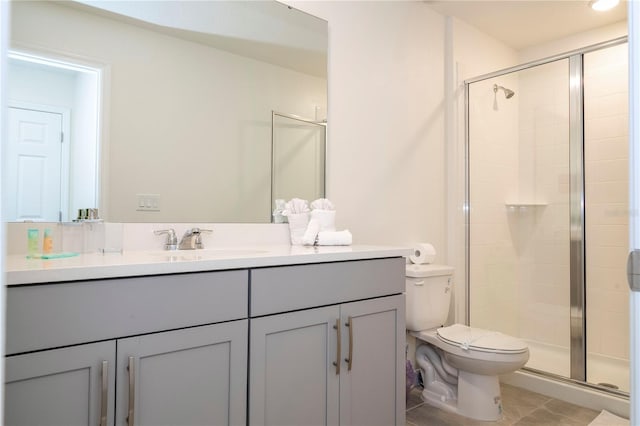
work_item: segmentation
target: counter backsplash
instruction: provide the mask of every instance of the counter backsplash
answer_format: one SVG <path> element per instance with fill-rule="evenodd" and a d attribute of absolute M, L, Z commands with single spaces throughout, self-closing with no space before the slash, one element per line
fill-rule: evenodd
<path fill-rule="evenodd" d="M 55 252 L 67 252 L 90 253 L 101 250 L 118 251 L 163 250 L 166 236 L 153 234 L 155 230 L 174 229 L 179 240 L 186 230 L 196 227 L 214 231 L 201 235 L 205 248 L 218 247 L 234 247 L 252 245 L 269 245 L 290 244 L 288 224 L 245 224 L 211 223 L 115 223 L 99 222 L 65 223 L 23 222 L 7 224 L 7 234 L 6 254 L 27 254 L 27 229 L 39 229 L 40 247 L 45 229 L 51 229 Z"/>

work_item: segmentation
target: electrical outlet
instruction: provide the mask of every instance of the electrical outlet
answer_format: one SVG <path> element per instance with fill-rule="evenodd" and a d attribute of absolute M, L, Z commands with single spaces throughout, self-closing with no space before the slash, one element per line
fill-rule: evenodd
<path fill-rule="evenodd" d="M 145 211 L 160 212 L 160 194 L 137 194 L 137 204 L 136 211 Z"/>

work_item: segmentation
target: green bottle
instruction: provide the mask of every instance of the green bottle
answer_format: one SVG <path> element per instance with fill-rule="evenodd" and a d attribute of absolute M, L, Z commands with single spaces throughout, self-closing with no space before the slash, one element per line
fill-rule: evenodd
<path fill-rule="evenodd" d="M 37 254 L 38 253 L 39 239 L 39 231 L 40 230 L 31 228 L 32 229 L 28 229 L 28 242 L 27 246 L 28 254 L 29 256 L 33 256 Z"/>

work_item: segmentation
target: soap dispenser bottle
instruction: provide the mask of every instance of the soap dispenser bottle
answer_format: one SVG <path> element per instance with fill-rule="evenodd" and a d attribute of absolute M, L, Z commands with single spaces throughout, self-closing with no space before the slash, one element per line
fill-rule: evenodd
<path fill-rule="evenodd" d="M 44 232 L 43 240 L 42 253 L 44 254 L 49 254 L 53 252 L 53 241 L 51 229 L 45 229 Z"/>

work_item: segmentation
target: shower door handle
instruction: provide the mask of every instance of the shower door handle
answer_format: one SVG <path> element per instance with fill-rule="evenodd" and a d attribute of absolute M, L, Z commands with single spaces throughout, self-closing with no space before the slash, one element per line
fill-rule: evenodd
<path fill-rule="evenodd" d="M 634 249 L 629 253 L 627 261 L 627 273 L 628 283 L 631 291 L 637 292 L 640 291 L 640 250 Z"/>

